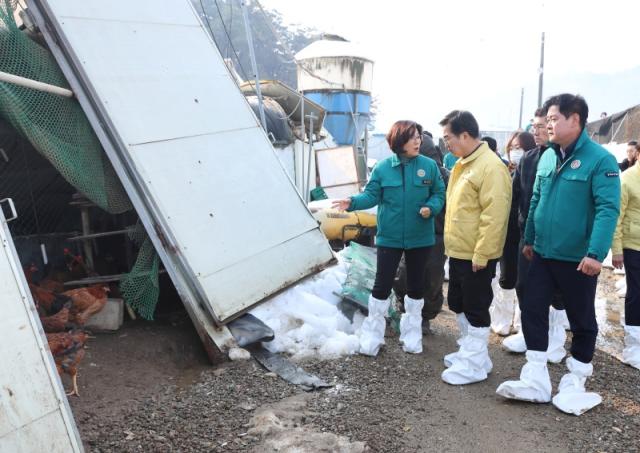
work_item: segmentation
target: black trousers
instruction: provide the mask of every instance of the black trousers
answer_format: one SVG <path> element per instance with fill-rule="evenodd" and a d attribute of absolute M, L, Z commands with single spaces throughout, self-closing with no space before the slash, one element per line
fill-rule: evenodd
<path fill-rule="evenodd" d="M 594 353 L 598 329 L 595 313 L 595 300 L 597 281 L 597 276 L 589 276 L 576 270 L 579 263 L 546 259 L 535 253 L 528 272 L 527 288 L 522 306 L 522 328 L 528 350 L 541 351 L 546 351 L 548 347 L 549 309 L 551 299 L 555 291 L 560 290 L 573 336 L 572 340 L 571 351 L 574 358 L 585 363 L 591 362 Z"/>
<path fill-rule="evenodd" d="M 437 234 L 435 244 L 427 249 L 426 256 L 426 262 L 424 270 L 424 275 L 422 280 L 424 304 L 422 315 L 424 319 L 434 319 L 441 310 L 444 302 L 443 288 L 444 278 L 444 265 L 446 258 L 444 251 L 444 241 L 442 235 Z M 396 279 L 393 286 L 396 295 L 401 302 L 407 291 L 407 278 L 406 263 L 401 259 Z"/>
<path fill-rule="evenodd" d="M 490 327 L 490 321 L 489 308 L 493 299 L 493 291 L 490 283 L 494 277 L 498 260 L 490 260 L 485 268 L 476 272 L 472 271 L 472 260 L 449 258 L 449 282 L 447 299 L 449 308 L 457 314 L 464 313 L 470 324 L 475 327 Z"/>
<path fill-rule="evenodd" d="M 625 275 L 627 286 L 627 290 L 625 300 L 625 324 L 631 326 L 640 326 L 640 251 L 625 249 L 623 251 L 625 271 Z"/>
<path fill-rule="evenodd" d="M 407 295 L 414 299 L 422 299 L 424 269 L 426 262 L 427 252 L 430 247 L 423 247 L 411 249 L 403 249 L 377 246 L 377 267 L 375 280 L 372 292 L 372 296 L 377 299 L 386 300 L 390 295 L 400 260 L 403 254 L 405 256 L 407 279 Z"/>
<path fill-rule="evenodd" d="M 530 261 L 521 253 L 524 246 L 524 239 L 521 239 L 518 248 L 517 280 L 516 286 L 516 290 L 519 306 L 522 312 L 522 304 L 524 300 L 528 274 L 531 261 Z M 557 310 L 564 310 L 564 305 L 562 301 L 562 297 L 559 291 L 555 291 L 550 304 Z"/>
<path fill-rule="evenodd" d="M 504 247 L 503 248 L 503 254 L 499 261 L 500 265 L 500 273 L 499 284 L 502 289 L 514 289 L 517 283 L 519 264 L 518 259 L 519 253 L 520 231 L 517 222 L 517 216 L 513 222 L 511 216 L 510 218 L 507 234 Z"/>

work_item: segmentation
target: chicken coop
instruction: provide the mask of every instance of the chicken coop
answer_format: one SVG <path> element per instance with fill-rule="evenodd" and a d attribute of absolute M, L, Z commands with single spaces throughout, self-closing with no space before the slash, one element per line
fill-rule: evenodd
<path fill-rule="evenodd" d="M 0 192 L 4 198 L 11 198 L 14 202 L 18 216 L 9 226 L 23 268 L 32 268 L 32 275 L 35 282 L 52 275 L 69 286 L 75 286 L 96 282 L 98 275 L 106 282 L 113 282 L 132 267 L 136 247 L 127 233 L 135 228 L 136 217 L 133 212 L 112 215 L 101 209 L 81 194 L 30 142 L 5 120 L 0 119 Z"/>
<path fill-rule="evenodd" d="M 9 226 L 23 269 L 30 268 L 29 281 L 36 284 L 43 280 L 54 280 L 63 284 L 66 289 L 91 285 L 110 285 L 112 297 L 122 297 L 131 315 L 135 317 L 134 310 L 144 318 L 152 320 L 159 294 L 159 261 L 134 209 L 77 100 L 65 95 L 18 84 L 0 82 L 0 193 L 14 202 L 18 216 Z M 3 50 L 0 71 L 5 74 L 43 82 L 59 90 L 68 91 L 68 82 L 45 45 L 42 36 L 25 25 L 29 23 L 13 2 L 4 2 L 0 8 L 0 46 Z"/>

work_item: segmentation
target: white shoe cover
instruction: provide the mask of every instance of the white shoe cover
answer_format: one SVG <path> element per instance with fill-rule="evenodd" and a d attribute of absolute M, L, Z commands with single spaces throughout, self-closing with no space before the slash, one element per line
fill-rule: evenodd
<path fill-rule="evenodd" d="M 360 348 L 359 352 L 364 355 L 375 356 L 377 355 L 381 346 L 385 343 L 384 336 L 386 325 L 385 316 L 389 308 L 390 304 L 389 300 L 380 300 L 370 296 L 368 302 L 368 315 L 363 322 L 359 332 Z"/>
<path fill-rule="evenodd" d="M 561 323 L 565 331 L 570 331 L 570 325 L 566 312 L 566 310 L 556 310 L 559 314 L 561 321 Z M 555 310 L 552 306 L 551 309 Z"/>
<path fill-rule="evenodd" d="M 510 334 L 515 310 L 516 300 L 516 293 L 514 289 L 507 290 L 500 288 L 495 278 L 492 284 L 494 291 L 494 298 L 490 307 L 489 310 L 491 318 L 491 328 L 496 334 L 505 336 Z"/>
<path fill-rule="evenodd" d="M 566 355 L 565 345 L 566 333 L 563 324 L 563 314 L 566 318 L 566 314 L 564 310 L 560 311 L 550 307 L 549 318 L 549 331 L 547 355 L 548 361 L 552 363 L 560 363 Z"/>
<path fill-rule="evenodd" d="M 488 339 L 490 331 L 489 327 L 476 327 L 469 325 L 467 335 L 462 341 L 459 351 L 452 359 L 450 367 L 443 371 L 441 377 L 444 382 L 453 385 L 463 385 L 482 381 L 486 379 L 488 373 L 487 369 L 492 370 L 492 364 L 488 354 Z"/>
<path fill-rule="evenodd" d="M 517 353 L 525 353 L 527 350 L 527 348 L 523 333 L 521 331 L 517 333 L 507 337 L 503 340 L 502 344 L 505 349 L 510 352 Z"/>
<path fill-rule="evenodd" d="M 523 367 L 520 374 L 520 379 L 516 381 L 508 381 L 504 382 L 497 388 L 496 393 L 506 398 L 538 403 L 548 403 L 551 399 L 551 391 L 552 389 L 547 364 L 546 352 L 542 351 L 526 351 L 527 362 Z"/>
<path fill-rule="evenodd" d="M 516 295 L 516 300 L 514 313 L 513 322 L 513 332 L 518 333 L 522 331 L 521 318 L 521 312 L 518 301 L 518 300 Z"/>
<path fill-rule="evenodd" d="M 459 347 L 462 343 L 462 341 L 466 336 L 468 332 L 469 323 L 464 313 L 456 314 L 456 319 L 459 331 L 459 336 L 456 341 Z M 458 351 L 445 355 L 444 359 L 444 363 L 445 367 L 450 367 L 452 363 L 452 360 L 458 352 Z"/>
<path fill-rule="evenodd" d="M 413 299 L 405 295 L 404 300 L 405 313 L 401 314 L 400 325 L 400 341 L 405 352 L 418 354 L 422 352 L 422 310 L 424 303 L 424 299 Z"/>
<path fill-rule="evenodd" d="M 632 326 L 624 325 L 625 334 L 624 347 L 622 355 L 623 362 L 636 368 L 640 369 L 640 326 Z"/>
<path fill-rule="evenodd" d="M 570 356 L 566 362 L 568 368 L 570 372 L 564 375 L 561 380 L 558 388 L 559 392 L 552 400 L 555 407 L 566 413 L 576 415 L 580 415 L 598 405 L 603 401 L 599 394 L 592 392 L 586 392 L 585 387 L 586 378 L 592 375 L 593 367 L 591 363 L 584 363 L 577 360 Z"/>

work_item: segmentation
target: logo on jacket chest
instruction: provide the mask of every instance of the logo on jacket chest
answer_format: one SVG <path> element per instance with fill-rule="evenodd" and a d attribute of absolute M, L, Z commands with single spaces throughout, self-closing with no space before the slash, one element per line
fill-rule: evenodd
<path fill-rule="evenodd" d="M 581 165 L 581 161 L 577 159 L 573 161 L 572 161 L 570 165 L 571 168 L 574 169 L 578 169 Z"/>
<path fill-rule="evenodd" d="M 425 170 L 423 169 L 418 169 L 417 171 L 417 175 L 419 178 L 423 178 L 426 174 Z"/>

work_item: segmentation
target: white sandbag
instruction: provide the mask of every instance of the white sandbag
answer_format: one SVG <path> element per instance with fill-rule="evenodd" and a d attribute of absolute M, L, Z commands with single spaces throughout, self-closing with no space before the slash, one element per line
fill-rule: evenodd
<path fill-rule="evenodd" d="M 365 316 L 356 311 L 352 321 L 346 318 L 337 306 L 341 299 L 336 294 L 340 294 L 348 266 L 338 253 L 338 264 L 330 267 L 317 274 L 282 292 L 252 310 L 251 313 L 266 324 L 274 331 L 275 337 L 273 341 L 262 343 L 270 352 L 283 352 L 291 355 L 294 361 L 311 357 L 326 358 L 334 358 L 357 353 L 359 349 L 359 339 L 355 334 Z"/>

